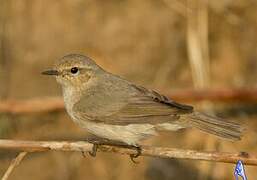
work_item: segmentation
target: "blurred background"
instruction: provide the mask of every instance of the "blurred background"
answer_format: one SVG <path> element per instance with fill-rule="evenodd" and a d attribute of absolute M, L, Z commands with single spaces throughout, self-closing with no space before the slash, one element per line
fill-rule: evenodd
<path fill-rule="evenodd" d="M 0 5 L 0 100 L 25 100 L 33 98 L 61 96 L 61 90 L 53 78 L 41 76 L 40 72 L 49 67 L 59 58 L 70 53 L 80 53 L 93 58 L 101 66 L 110 71 L 138 84 L 166 93 L 188 89 L 233 89 L 242 88 L 251 90 L 257 87 L 257 0 L 225 0 L 219 1 L 189 0 L 140 0 L 110 0 L 106 1 L 94 0 L 64 0 L 60 1 L 40 0 L 35 1 L 31 0 L 16 1 L 12 0 L 1 0 Z M 226 179 L 233 179 L 234 164 L 229 164 L 195 161 L 158 159 L 139 157 L 140 164 L 133 164 L 128 157 L 115 154 L 98 153 L 96 158 L 88 157 L 84 158 L 80 153 L 60 152 L 30 153 L 11 175 L 10 179 L 18 180 L 22 179 L 55 180 L 104 179 L 108 180 L 125 179 L 167 180 L 172 179 L 207 179 L 211 180 Z M 239 101 L 231 103 L 203 101 L 186 102 L 200 110 L 242 123 L 247 127 L 242 141 L 234 143 L 221 140 L 194 130 L 185 130 L 174 133 L 165 133 L 144 143 L 154 145 L 188 149 L 234 152 L 246 151 L 256 155 L 257 145 L 257 103 L 243 103 Z M 72 122 L 65 111 L 61 110 L 52 112 L 16 114 L 0 112 L 0 138 L 30 140 L 81 140 L 88 135 Z M 0 151 L 0 175 L 4 174 L 11 160 L 17 153 L 6 151 Z M 257 174 L 256 167 L 246 166 L 246 173 L 249 179 L 256 179 Z"/>

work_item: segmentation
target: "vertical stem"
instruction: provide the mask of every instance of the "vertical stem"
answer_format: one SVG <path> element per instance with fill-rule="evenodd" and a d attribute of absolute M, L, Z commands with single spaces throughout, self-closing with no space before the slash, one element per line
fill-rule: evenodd
<path fill-rule="evenodd" d="M 7 68 L 6 49 L 6 31 L 7 13 L 7 5 L 8 1 L 7 0 L 3 0 L 1 3 L 0 10 L 0 100 L 3 99 L 5 99 L 8 95 L 8 79 L 7 72 L 8 74 Z"/>
<path fill-rule="evenodd" d="M 192 9 L 192 13 L 188 12 L 187 21 L 187 41 L 188 57 L 189 59 L 192 72 L 193 80 L 195 88 L 206 88 L 209 84 L 209 68 L 208 35 L 208 18 L 207 13 L 208 15 L 208 10 L 199 10 L 202 9 L 198 4 L 198 0 L 188 0 L 187 2 L 190 9 Z"/>
<path fill-rule="evenodd" d="M 197 3 L 199 3 L 199 7 L 198 20 L 199 24 L 198 28 L 200 41 L 202 50 L 202 54 L 204 66 L 205 74 L 205 84 L 206 86 L 210 84 L 210 67 L 209 48 L 209 42 L 208 33 L 209 35 L 208 28 L 209 30 L 208 23 L 209 20 L 208 15 L 208 0 L 201 0 Z"/>

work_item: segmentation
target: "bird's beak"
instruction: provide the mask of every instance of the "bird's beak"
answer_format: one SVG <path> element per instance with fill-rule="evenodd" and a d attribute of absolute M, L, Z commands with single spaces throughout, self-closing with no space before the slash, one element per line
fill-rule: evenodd
<path fill-rule="evenodd" d="M 56 76 L 60 74 L 57 70 L 50 69 L 50 70 L 43 71 L 42 74 L 45 75 L 55 75 Z"/>

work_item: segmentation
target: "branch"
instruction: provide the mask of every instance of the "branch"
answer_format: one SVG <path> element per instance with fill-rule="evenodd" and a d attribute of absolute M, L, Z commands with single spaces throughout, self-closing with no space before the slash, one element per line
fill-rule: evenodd
<path fill-rule="evenodd" d="M 27 152 L 21 152 L 11 163 L 7 170 L 2 178 L 2 180 L 7 180 L 14 169 L 14 168 L 18 166 L 23 159 L 27 154 Z"/>
<path fill-rule="evenodd" d="M 180 102 L 196 102 L 205 100 L 221 102 L 236 102 L 234 101 L 243 102 L 249 102 L 256 103 L 257 99 L 257 89 L 224 89 L 210 90 L 180 90 L 169 92 L 163 93 L 168 95 L 170 98 Z M 60 110 L 64 109 L 63 101 L 61 97 L 51 97 L 53 98 L 47 97 L 49 98 L 38 98 L 27 100 L 8 100 L 0 102 L 0 112 L 16 114 L 24 114 L 29 113 L 46 112 Z"/>
<path fill-rule="evenodd" d="M 37 113 L 38 112 L 47 112 L 51 111 L 62 110 L 64 109 L 64 105 L 63 101 L 61 97 L 55 97 L 49 98 L 51 97 L 47 97 L 43 98 L 38 98 L 27 100 L 8 100 L 0 102 L 0 112 L 10 113 L 15 114 Z"/>
<path fill-rule="evenodd" d="M 146 156 L 164 158 L 171 158 L 184 159 L 199 160 L 219 162 L 230 163 L 235 163 L 239 160 L 243 161 L 245 165 L 252 165 L 257 166 L 257 158 L 246 153 L 237 153 L 217 152 L 199 151 L 178 149 L 172 148 L 158 147 L 146 146 L 142 146 L 142 156 Z M 56 151 L 92 152 L 91 151 L 93 147 L 93 144 L 83 141 L 72 142 L 64 141 L 60 142 L 54 141 L 27 141 L 5 140 L 0 140 L 0 149 L 11 150 L 23 151 L 30 152 Z M 100 146 L 98 150 L 101 152 L 109 152 L 129 155 L 138 153 L 132 149 L 104 145 Z"/>

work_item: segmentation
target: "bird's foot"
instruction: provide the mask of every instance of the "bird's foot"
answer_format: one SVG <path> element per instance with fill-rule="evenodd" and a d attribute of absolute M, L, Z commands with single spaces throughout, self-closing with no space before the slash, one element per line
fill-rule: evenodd
<path fill-rule="evenodd" d="M 92 150 L 89 152 L 89 155 L 93 157 L 96 157 L 97 150 L 99 145 L 97 144 L 93 144 Z"/>
<path fill-rule="evenodd" d="M 134 160 L 139 157 L 142 153 L 142 150 L 140 146 L 136 145 L 135 146 L 131 146 L 131 148 L 136 150 L 138 152 L 135 154 L 131 154 L 130 157 L 131 161 L 136 164 L 140 163 Z"/>
<path fill-rule="evenodd" d="M 95 157 L 96 157 L 97 149 L 98 149 L 98 145 L 97 144 L 93 144 L 92 150 L 89 152 L 88 153 L 90 156 Z M 85 159 L 86 157 L 85 151 L 82 151 L 82 155 Z"/>
<path fill-rule="evenodd" d="M 103 138 L 99 138 L 95 136 L 91 136 L 93 137 L 89 136 L 91 137 L 86 138 L 86 142 L 87 141 L 92 144 L 93 144 L 92 150 L 89 152 L 89 155 L 93 157 L 96 157 L 97 151 L 99 146 L 102 145 L 107 145 L 105 144 L 109 141 L 108 140 Z M 85 155 L 83 152 L 83 156 L 85 157 Z"/>
<path fill-rule="evenodd" d="M 134 160 L 137 158 L 141 155 L 142 151 L 141 147 L 138 145 L 130 145 L 123 142 L 110 140 L 109 139 L 101 138 L 100 138 L 96 136 L 92 136 L 94 137 L 90 137 L 86 138 L 86 141 L 93 144 L 93 147 L 91 152 L 89 152 L 89 156 L 90 155 L 93 157 L 95 157 L 97 152 L 98 147 L 102 145 L 114 146 L 119 147 L 125 148 L 132 149 L 136 150 L 138 152 L 135 154 L 131 154 L 130 157 L 131 161 L 134 163 L 138 164 L 138 162 Z M 85 155 L 83 151 L 83 155 L 85 158 Z"/>

